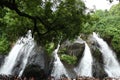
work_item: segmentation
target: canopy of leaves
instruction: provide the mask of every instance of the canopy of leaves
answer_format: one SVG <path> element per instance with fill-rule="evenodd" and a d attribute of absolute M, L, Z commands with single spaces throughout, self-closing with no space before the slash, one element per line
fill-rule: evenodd
<path fill-rule="evenodd" d="M 20 37 L 26 34 L 26 33 L 29 29 L 32 30 L 33 35 L 37 41 L 38 42 L 43 45 L 47 44 L 50 42 L 58 42 L 61 36 L 62 36 L 62 40 L 71 39 L 72 39 L 78 35 L 79 35 L 80 32 L 84 22 L 85 22 L 86 17 L 85 12 L 85 8 L 86 10 L 85 4 L 81 1 L 83 0 L 0 0 L 0 31 L 1 35 L 5 33 L 6 35 L 6 39 L 11 43 L 15 41 Z"/>

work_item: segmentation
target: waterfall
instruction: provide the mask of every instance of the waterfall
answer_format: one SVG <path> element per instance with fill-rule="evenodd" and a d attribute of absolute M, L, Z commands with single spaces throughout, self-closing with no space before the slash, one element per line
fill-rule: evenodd
<path fill-rule="evenodd" d="M 31 31 L 29 30 L 25 37 L 22 37 L 19 39 L 18 40 L 12 49 L 9 54 L 5 59 L 5 61 L 3 65 L 1 66 L 0 70 L 0 74 L 11 75 L 12 75 L 12 71 L 18 60 L 20 60 L 21 57 L 19 56 L 23 56 L 22 60 L 23 58 L 22 63 L 23 67 L 22 67 L 21 71 L 23 71 L 25 66 L 27 62 L 27 60 L 31 51 L 34 46 L 34 39 L 32 37 Z"/>
<path fill-rule="evenodd" d="M 101 52 L 103 56 L 104 64 L 104 68 L 109 77 L 120 77 L 120 66 L 116 58 L 116 56 L 114 52 L 112 51 L 108 45 L 102 38 L 98 37 L 98 36 L 94 31 L 93 33 L 93 37 L 98 44 L 100 46 L 98 48 Z"/>
<path fill-rule="evenodd" d="M 56 79 L 60 79 L 63 75 L 67 77 L 69 77 L 67 72 L 64 66 L 60 60 L 60 58 L 59 58 L 57 53 L 59 49 L 60 45 L 58 43 L 57 49 L 54 50 L 53 53 L 54 58 L 53 69 L 51 73 L 51 77 L 52 76 Z"/>
<path fill-rule="evenodd" d="M 84 44 L 85 42 L 85 47 L 84 51 L 83 56 L 78 66 L 79 67 L 77 67 L 74 69 L 78 76 L 85 76 L 92 77 L 92 66 L 93 60 L 90 49 L 87 43 L 85 41 Z M 80 43 L 80 42 L 79 41 L 79 43 Z"/>
<path fill-rule="evenodd" d="M 5 59 L 5 63 L 1 66 L 0 70 L 0 74 L 4 74 L 7 75 L 12 73 L 12 70 L 15 64 L 16 64 L 16 60 L 20 50 L 24 45 L 25 44 L 21 43 L 20 44 L 18 43 L 22 41 L 21 40 L 22 38 L 18 40 L 15 45 L 12 49 L 9 54 Z"/>
<path fill-rule="evenodd" d="M 19 52 L 23 53 L 22 66 L 21 64 L 22 68 L 19 74 L 19 77 L 21 77 L 24 70 L 28 61 L 29 56 L 31 52 L 35 46 L 35 43 L 33 38 L 32 37 L 31 31 L 29 31 L 27 35 L 26 35 L 28 40 L 27 44 L 24 45 L 24 48 Z"/>

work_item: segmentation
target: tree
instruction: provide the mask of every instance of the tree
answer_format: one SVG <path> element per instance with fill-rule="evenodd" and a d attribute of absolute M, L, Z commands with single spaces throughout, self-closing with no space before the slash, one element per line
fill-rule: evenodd
<path fill-rule="evenodd" d="M 113 5 L 110 9 L 110 14 L 116 16 L 120 16 L 120 3 L 116 4 L 118 5 Z"/>
<path fill-rule="evenodd" d="M 5 52 L 5 49 L 8 50 L 10 49 L 8 47 L 12 44 L 20 37 L 26 34 L 26 33 L 29 29 L 32 30 L 32 33 L 34 37 L 40 44 L 45 45 L 49 43 L 50 42 L 58 42 L 62 35 L 62 41 L 66 40 L 67 39 L 71 39 L 77 36 L 80 32 L 84 22 L 85 22 L 86 16 L 84 10 L 85 12 L 85 7 L 84 3 L 80 0 L 43 0 L 45 1 L 41 0 L 0 0 L 0 35 L 3 36 L 4 36 L 1 41 L 6 41 L 3 43 L 1 43 L 1 46 L 8 42 L 10 45 L 5 46 L 1 51 Z"/>
<path fill-rule="evenodd" d="M 33 35 L 36 39 L 37 40 L 41 42 L 42 44 L 53 41 L 54 42 L 58 41 L 58 40 L 62 35 L 62 40 L 68 39 L 72 39 L 73 38 L 77 35 L 79 35 L 80 32 L 86 17 L 84 13 L 85 9 L 85 7 L 84 3 L 80 0 L 42 0 L 0 0 L 0 7 L 1 12 L 3 9 L 4 13 L 2 12 L 5 15 L 1 18 L 0 18 L 3 24 L 6 24 L 4 25 L 4 29 L 5 29 L 3 33 L 7 32 L 7 37 L 12 41 L 20 36 L 25 34 L 28 29 L 31 29 L 33 33 Z M 10 34 L 12 35 L 9 35 Z"/>

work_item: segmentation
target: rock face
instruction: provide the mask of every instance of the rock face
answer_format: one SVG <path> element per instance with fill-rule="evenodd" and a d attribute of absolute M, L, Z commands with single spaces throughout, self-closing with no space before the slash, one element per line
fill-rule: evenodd
<path fill-rule="evenodd" d="M 28 65 L 25 70 L 23 74 L 23 76 L 24 76 L 29 79 L 30 77 L 34 77 L 35 79 L 36 80 L 42 80 L 47 78 L 47 76 L 43 68 L 42 70 L 38 65 Z"/>
<path fill-rule="evenodd" d="M 46 56 L 47 56 L 44 51 L 42 47 L 35 46 L 31 53 L 30 54 L 27 65 L 26 66 L 25 71 L 23 73 L 23 77 L 25 73 L 26 75 L 26 69 L 28 74 L 29 72 L 29 70 L 30 72 L 32 69 L 33 74 L 35 70 L 35 72 L 38 71 L 44 70 L 42 72 L 44 71 L 45 74 L 47 71 L 47 66 L 48 68 L 47 64 L 47 60 Z M 18 75 L 20 71 L 22 66 L 21 67 L 21 63 L 22 57 L 21 58 L 18 62 L 17 60 L 17 63 L 14 68 L 12 72 L 13 72 L 13 75 Z M 29 67 L 31 67 L 31 69 L 31 70 L 28 69 L 30 69 Z"/>
<path fill-rule="evenodd" d="M 82 56 L 85 46 L 83 42 L 82 44 L 76 43 L 72 43 L 68 41 L 67 41 L 65 42 L 64 42 L 61 46 L 60 50 L 65 49 L 67 50 L 64 51 L 64 55 L 65 54 L 73 56 L 76 56 L 78 58 L 78 62 L 79 60 Z"/>
<path fill-rule="evenodd" d="M 93 67 L 93 72 L 92 70 L 93 74 L 93 76 L 96 78 L 104 79 L 102 78 L 107 77 L 107 75 L 105 71 L 104 72 L 104 67 L 102 63 L 100 63 L 95 59 L 94 58 Z"/>
<path fill-rule="evenodd" d="M 30 56 L 25 70 L 23 74 L 23 75 L 27 75 L 25 74 L 29 75 L 27 77 L 31 76 L 31 75 L 35 76 L 35 77 L 39 75 L 39 78 L 45 76 L 45 74 L 47 74 L 48 70 L 47 66 L 48 68 L 47 56 L 44 51 L 42 47 L 40 47 L 36 46 L 33 51 L 32 51 Z"/>
<path fill-rule="evenodd" d="M 23 73 L 23 76 L 29 77 L 28 78 L 32 76 L 38 78 L 38 74 L 39 75 L 39 79 L 38 80 L 43 78 L 43 76 L 44 78 L 46 73 L 47 75 L 48 69 L 48 65 L 49 65 L 47 61 L 48 59 L 46 54 L 45 53 L 43 48 L 38 46 L 37 47 L 36 45 L 30 54 L 28 61 L 28 62 L 25 69 Z M 22 56 L 21 56 L 19 61 L 17 61 L 17 63 L 12 71 L 12 74 L 15 75 L 19 75 L 19 73 L 21 69 L 21 64 Z M 4 61 L 5 57 L 5 55 L 0 55 L 0 67 Z"/>
<path fill-rule="evenodd" d="M 84 47 L 84 44 L 80 44 L 76 43 L 75 44 L 68 46 L 67 50 L 66 51 L 67 54 L 71 55 L 78 56 L 83 53 L 85 45 Z"/>
<path fill-rule="evenodd" d="M 4 61 L 5 55 L 0 55 L 0 67 Z"/>
<path fill-rule="evenodd" d="M 38 65 L 38 66 L 42 68 L 40 69 L 44 69 L 45 67 L 45 62 L 46 64 L 45 59 L 46 56 L 44 50 L 40 47 L 35 47 L 33 51 L 31 52 L 31 56 L 30 54 L 29 60 L 27 65 Z M 33 55 L 33 53 L 34 53 L 34 54 Z"/>

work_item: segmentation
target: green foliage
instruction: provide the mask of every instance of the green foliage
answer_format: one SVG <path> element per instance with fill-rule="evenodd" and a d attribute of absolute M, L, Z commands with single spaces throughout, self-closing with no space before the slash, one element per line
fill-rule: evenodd
<path fill-rule="evenodd" d="M 50 42 L 52 43 L 49 43 L 45 45 L 45 49 L 50 57 L 54 49 L 54 43 Z"/>
<path fill-rule="evenodd" d="M 110 10 L 110 14 L 116 16 L 120 16 L 120 3 L 116 4 L 118 5 L 113 5 Z"/>
<path fill-rule="evenodd" d="M 91 34 L 93 32 L 98 32 L 102 38 L 106 41 L 107 41 L 107 42 L 112 48 L 115 52 L 119 53 L 120 51 L 120 44 L 119 46 L 120 42 L 120 34 L 119 36 L 120 32 L 120 14 L 119 16 L 120 11 L 119 13 L 120 4 L 116 4 L 118 5 L 114 5 L 110 10 L 111 11 L 105 11 L 99 10 L 92 14 L 91 14 L 89 19 L 90 21 L 86 23 L 82 29 L 82 32 L 85 34 Z"/>
<path fill-rule="evenodd" d="M 109 12 L 108 11 L 97 10 L 95 13 L 91 14 L 89 18 L 88 17 L 88 21 L 84 24 L 84 27 L 83 27 L 81 32 L 85 34 L 91 34 L 92 32 L 97 31 L 96 29 L 100 30 L 103 29 L 105 23 L 104 22 L 105 18 L 106 20 L 106 16 L 108 16 Z M 102 28 L 102 26 L 103 26 L 103 27 Z M 102 29 L 99 29 L 100 28 Z"/>
<path fill-rule="evenodd" d="M 77 57 L 75 56 L 65 55 L 67 54 L 62 54 L 60 57 L 60 59 L 64 61 L 69 64 L 75 64 L 77 61 Z"/>
<path fill-rule="evenodd" d="M 119 36 L 120 32 L 120 25 L 119 27 L 120 23 L 120 17 L 118 16 L 108 16 L 108 17 L 101 19 L 96 25 L 95 31 L 98 32 L 99 32 L 100 35 L 104 38 L 106 38 L 104 39 L 108 42 L 109 46 L 110 44 L 112 48 L 118 53 L 119 53 L 120 49 L 119 50 L 120 46 L 117 44 L 120 44 L 120 34 Z"/>
<path fill-rule="evenodd" d="M 67 39 L 73 39 L 79 34 L 82 29 L 83 25 L 83 23 L 85 23 L 86 16 L 85 13 L 85 5 L 82 0 L 53 0 L 55 1 L 49 0 L 15 0 L 15 3 L 11 4 L 12 2 L 12 0 L 1 0 L 0 3 L 0 34 L 6 34 L 6 39 L 8 39 L 8 43 L 10 44 L 20 37 L 25 35 L 26 33 L 30 28 L 31 31 L 35 33 L 33 35 L 38 43 L 39 41 L 41 45 L 45 47 L 47 47 L 47 51 L 49 54 L 53 50 L 50 46 L 51 42 L 58 43 L 59 40 L 62 35 L 62 41 L 66 40 Z M 36 24 L 35 23 L 35 18 L 36 20 Z M 32 19 L 30 18 L 31 16 L 32 18 Z M 23 16 L 24 14 L 24 18 Z M 34 20 L 33 18 L 34 16 Z M 35 28 L 35 24 L 36 26 Z M 38 33 L 39 31 L 39 35 Z"/>
<path fill-rule="evenodd" d="M 62 54 L 64 54 L 67 48 L 64 48 L 60 49 L 59 53 Z"/>
<path fill-rule="evenodd" d="M 30 29 L 31 26 L 30 23 L 31 25 L 31 21 L 26 18 L 18 16 L 15 12 L 10 10 L 11 9 L 5 8 L 0 10 L 3 11 L 4 10 L 5 11 L 5 15 L 4 16 L 0 18 L 1 22 L 3 25 L 1 25 L 1 28 L 0 29 L 1 29 L 3 34 L 6 33 L 6 37 L 10 40 L 9 41 L 13 42 L 11 41 L 17 41 L 15 40 L 22 36 L 26 34 L 25 33 L 29 30 L 27 29 Z M 29 27 L 28 25 L 29 23 L 30 26 Z"/>
<path fill-rule="evenodd" d="M 6 35 L 2 35 L 0 38 L 0 54 L 6 54 L 9 48 L 9 46 L 10 46 L 8 41 L 6 37 L 4 36 Z"/>

